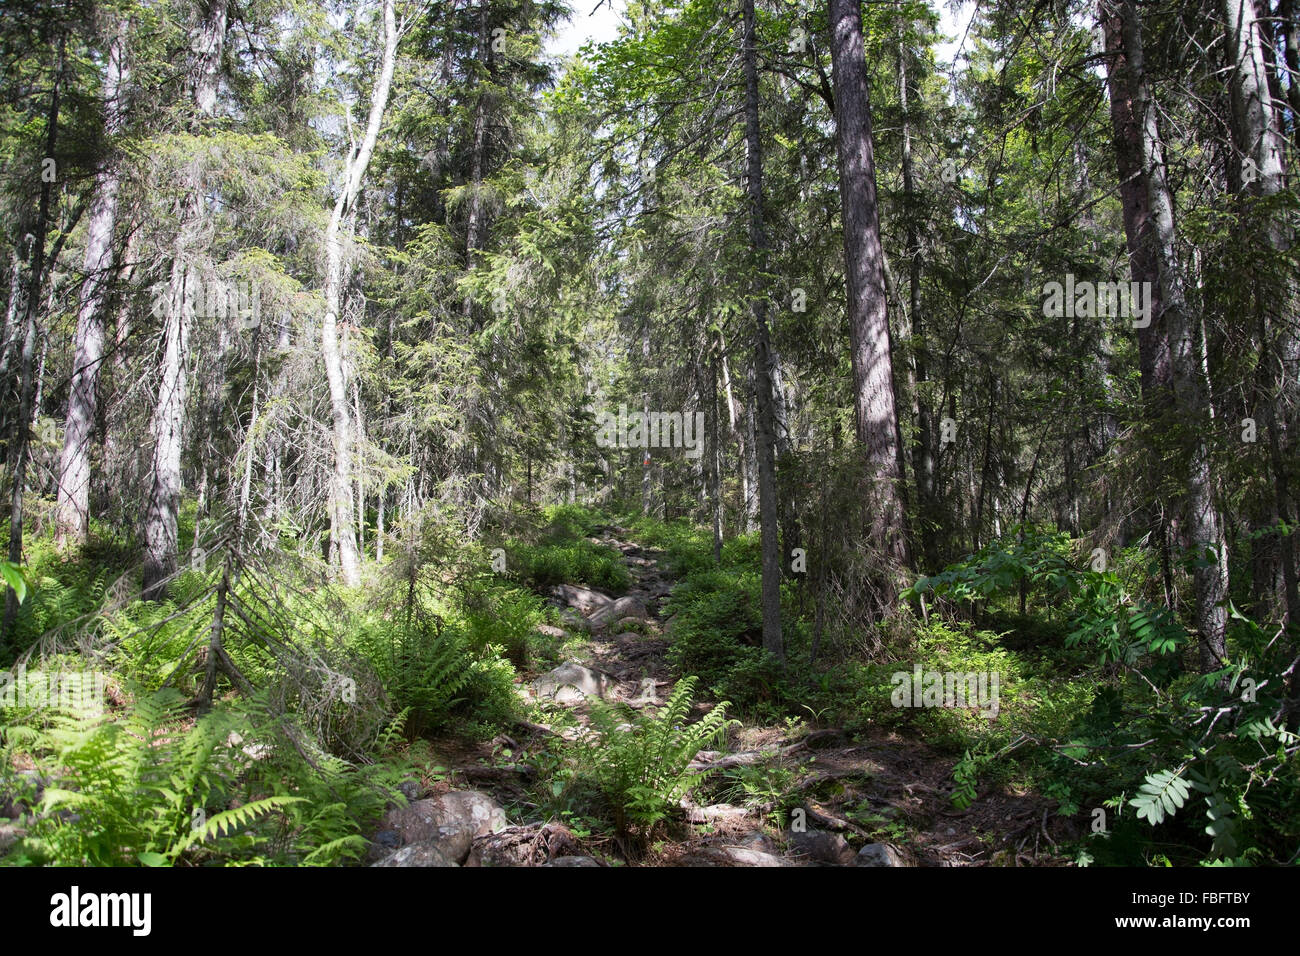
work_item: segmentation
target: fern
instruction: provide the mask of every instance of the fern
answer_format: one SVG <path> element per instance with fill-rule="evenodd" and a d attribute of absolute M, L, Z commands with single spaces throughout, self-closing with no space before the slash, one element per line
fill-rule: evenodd
<path fill-rule="evenodd" d="M 724 734 L 736 721 L 726 719 L 727 702 L 720 703 L 698 722 L 688 723 L 697 679 L 690 676 L 680 681 L 658 715 L 639 715 L 631 724 L 624 722 L 621 712 L 612 706 L 593 702 L 592 723 L 595 733 L 587 738 L 587 771 L 610 803 L 618 831 L 627 832 L 630 823 L 650 831 L 705 774 L 690 771 L 689 766 L 701 749 Z"/>

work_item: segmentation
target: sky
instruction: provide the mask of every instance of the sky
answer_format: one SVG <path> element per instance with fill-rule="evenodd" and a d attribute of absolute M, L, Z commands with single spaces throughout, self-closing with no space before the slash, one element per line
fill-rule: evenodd
<path fill-rule="evenodd" d="M 616 38 L 621 13 L 625 6 L 624 0 L 569 0 L 573 15 L 568 23 L 560 27 L 556 36 L 546 45 L 546 53 L 555 56 L 562 56 L 574 53 L 589 39 L 598 42 L 607 42 Z"/>
<path fill-rule="evenodd" d="M 561 27 L 546 47 L 546 53 L 555 56 L 563 56 L 576 52 L 581 45 L 589 40 L 608 42 L 616 37 L 621 13 L 625 6 L 625 0 L 569 0 L 574 13 L 569 22 Z M 940 30 L 952 38 L 951 42 L 937 44 L 936 54 L 940 62 L 950 59 L 958 47 L 977 4 L 972 0 L 961 0 L 957 12 L 950 10 L 947 0 L 931 0 L 938 8 L 941 19 Z"/>

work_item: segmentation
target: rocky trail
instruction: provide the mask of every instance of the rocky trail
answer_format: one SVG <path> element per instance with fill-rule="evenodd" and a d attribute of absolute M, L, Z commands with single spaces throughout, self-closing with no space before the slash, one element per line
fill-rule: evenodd
<path fill-rule="evenodd" d="M 1066 861 L 1053 853 L 1057 840 L 1075 836 L 1070 821 L 1053 815 L 1053 800 L 987 787 L 967 810 L 955 810 L 951 800 L 953 759 L 936 753 L 919 741 L 885 733 L 852 739 L 835 728 L 812 729 L 802 722 L 781 726 L 744 725 L 731 730 L 726 751 L 700 752 L 692 768 L 718 770 L 682 803 L 684 823 L 674 825 L 644 852 L 631 853 L 619 842 L 558 820 L 520 822 L 537 809 L 530 799 L 540 755 L 553 751 L 557 739 L 574 742 L 586 735 L 591 698 L 623 703 L 640 712 L 662 706 L 676 683 L 666 659 L 673 623 L 662 614 L 673 584 L 658 562 L 662 552 L 626 540 L 627 530 L 610 526 L 589 540 L 619 550 L 633 580 L 625 594 L 613 595 L 577 584 L 558 585 L 549 592 L 565 626 L 546 633 L 566 641 L 571 658 L 519 686 L 520 696 L 549 716 L 543 721 L 520 720 L 514 732 L 487 742 L 435 741 L 434 748 L 447 773 L 402 785 L 410 806 L 391 809 L 373 838 L 367 862 L 375 866 L 600 866 L 604 865 L 771 866 L 883 866 L 1063 865 Z M 769 767 L 781 790 L 755 796 L 727 775 L 744 768 Z M 780 798 L 788 810 L 785 829 L 778 829 L 773 812 Z M 725 794 L 730 802 L 705 800 L 707 794 Z"/>

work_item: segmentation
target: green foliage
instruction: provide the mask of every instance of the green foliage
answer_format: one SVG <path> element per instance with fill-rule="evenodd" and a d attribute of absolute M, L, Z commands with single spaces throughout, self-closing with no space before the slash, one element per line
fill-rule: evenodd
<path fill-rule="evenodd" d="M 24 820 L 26 835 L 3 861 L 9 865 L 236 865 L 276 863 L 329 864 L 357 858 L 367 845 L 360 828 L 377 818 L 392 795 L 393 771 L 354 765 L 325 753 L 288 720 L 269 711 L 263 700 L 252 699 L 235 708 L 219 707 L 191 722 L 182 695 L 168 690 L 141 696 L 125 713 L 107 721 L 47 711 L 41 724 L 7 728 L 4 757 L 20 751 L 35 762 L 47 785 L 36 814 Z M 392 743 L 394 727 L 382 742 Z"/>
<path fill-rule="evenodd" d="M 538 626 L 547 620 L 547 604 L 536 593 L 515 587 L 492 587 L 466 597 L 465 619 L 469 638 L 473 647 L 480 649 L 493 645 L 502 648 L 506 657 L 516 666 L 522 668 L 529 664 L 532 648 L 539 640 Z"/>
<path fill-rule="evenodd" d="M 511 571 L 522 581 L 536 589 L 564 583 L 585 585 L 619 593 L 625 592 L 632 582 L 620 553 L 611 548 L 582 539 L 563 544 L 541 545 L 513 544 L 506 549 Z"/>
<path fill-rule="evenodd" d="M 405 620 L 372 619 L 351 638 L 352 644 L 374 669 L 395 707 L 407 714 L 407 731 L 414 736 L 448 729 L 454 724 L 472 725 L 480 730 L 509 719 L 516 705 L 513 690 L 514 668 L 501 655 L 501 648 L 493 644 L 477 644 L 473 632 L 463 621 L 420 612 Z"/>
<path fill-rule="evenodd" d="M 688 768 L 701 749 L 726 734 L 727 729 L 738 722 L 726 719 L 726 701 L 717 705 L 698 721 L 689 723 L 697 680 L 690 677 L 681 680 L 658 715 L 639 714 L 629 724 L 619 709 L 599 704 L 592 707 L 592 734 L 585 739 L 584 770 L 608 800 L 618 831 L 626 833 L 632 824 L 648 833 L 656 824 L 666 818 L 681 798 L 705 776 Z"/>

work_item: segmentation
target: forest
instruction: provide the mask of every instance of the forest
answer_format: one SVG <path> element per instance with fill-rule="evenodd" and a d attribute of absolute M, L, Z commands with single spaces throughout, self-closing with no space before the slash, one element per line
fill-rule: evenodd
<path fill-rule="evenodd" d="M 1284 867 L 1300 862 L 1300 201 L 1300 0 L 6 0 L 0 10 L 0 493 L 7 508 L 0 643 L 0 867 Z M 581 33 L 598 12 L 611 28 Z"/>

